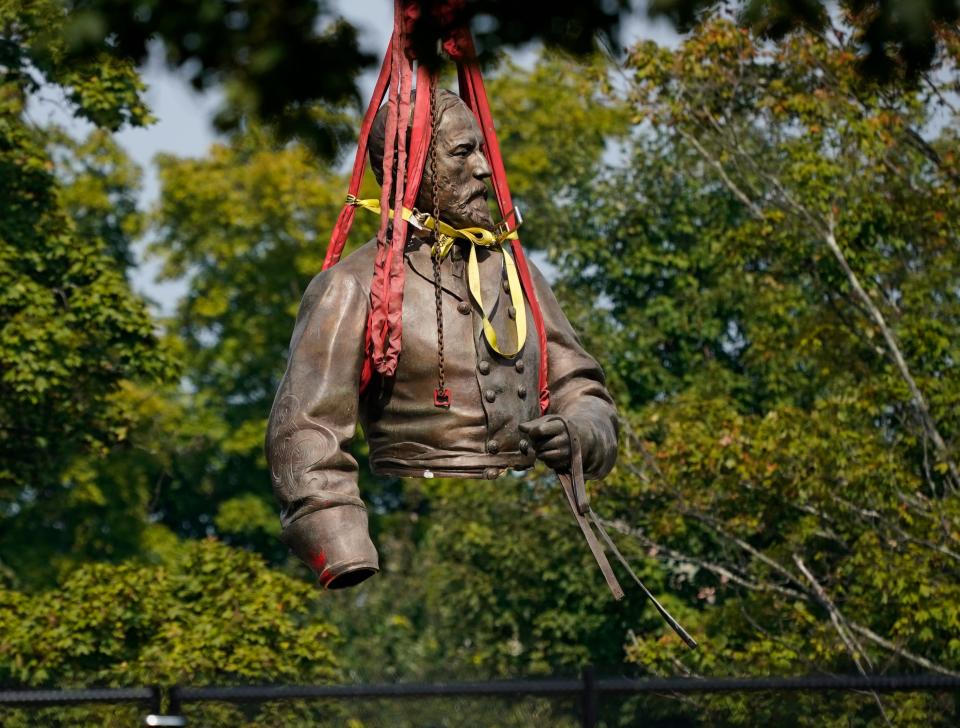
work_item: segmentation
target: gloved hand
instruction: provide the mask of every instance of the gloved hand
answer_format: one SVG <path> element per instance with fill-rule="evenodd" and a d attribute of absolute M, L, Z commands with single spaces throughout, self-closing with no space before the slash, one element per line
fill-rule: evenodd
<path fill-rule="evenodd" d="M 530 440 L 538 458 L 555 470 L 566 471 L 570 469 L 571 448 L 567 430 L 562 421 L 554 416 L 544 416 L 518 425 L 518 429 Z"/>

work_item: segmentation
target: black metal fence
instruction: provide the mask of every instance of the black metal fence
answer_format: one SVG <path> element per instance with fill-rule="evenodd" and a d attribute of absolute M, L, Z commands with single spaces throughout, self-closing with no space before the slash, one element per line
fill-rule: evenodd
<path fill-rule="evenodd" d="M 359 685 L 297 686 L 175 687 L 52 690 L 0 690 L 0 706 L 34 708 L 91 703 L 143 703 L 150 710 L 144 719 L 144 726 L 187 726 L 181 707 L 186 703 L 207 702 L 251 703 L 300 699 L 385 699 L 567 696 L 578 700 L 583 728 L 597 728 L 599 703 L 603 695 L 672 694 L 777 691 L 811 692 L 832 691 L 917 692 L 938 691 L 960 691 L 960 676 L 937 674 L 898 676 L 826 676 L 747 678 L 658 678 L 654 679 L 598 678 L 592 668 L 586 668 L 580 678 L 434 683 L 403 683 Z M 161 714 L 163 704 L 170 706 Z"/>

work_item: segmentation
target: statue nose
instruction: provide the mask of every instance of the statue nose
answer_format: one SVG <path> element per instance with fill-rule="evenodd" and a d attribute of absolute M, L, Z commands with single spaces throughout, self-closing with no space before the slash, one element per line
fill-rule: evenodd
<path fill-rule="evenodd" d="M 492 176 L 492 172 L 485 156 L 483 153 L 478 151 L 476 155 L 477 159 L 473 172 L 473 176 L 478 179 L 485 179 Z"/>

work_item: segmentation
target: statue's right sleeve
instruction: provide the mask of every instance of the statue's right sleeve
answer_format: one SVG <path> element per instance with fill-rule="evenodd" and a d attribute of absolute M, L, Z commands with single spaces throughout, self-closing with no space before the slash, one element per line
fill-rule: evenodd
<path fill-rule="evenodd" d="M 292 552 L 314 570 L 323 585 L 333 589 L 358 583 L 378 570 L 377 553 L 369 537 L 366 507 L 359 495 L 357 481 L 358 465 L 350 450 L 358 419 L 360 377 L 364 358 L 365 332 L 369 302 L 368 295 L 351 273 L 335 267 L 316 276 L 304 293 L 291 341 L 288 365 L 279 387 L 269 419 L 266 440 L 266 450 L 274 492 L 280 507 L 282 539 Z"/>

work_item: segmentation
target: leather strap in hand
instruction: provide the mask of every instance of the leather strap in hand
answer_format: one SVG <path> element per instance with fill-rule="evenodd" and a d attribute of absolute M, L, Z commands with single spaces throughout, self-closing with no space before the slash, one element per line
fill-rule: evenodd
<path fill-rule="evenodd" d="M 571 426 L 564 418 L 558 415 L 549 415 L 562 423 L 568 435 L 571 456 L 569 472 L 555 471 L 563 489 L 569 505 L 591 551 L 615 599 L 619 601 L 624 597 L 624 592 L 617 579 L 604 552 L 591 527 L 591 522 L 604 541 L 668 624 L 690 648 L 697 648 L 697 642 L 658 601 L 642 582 L 619 551 L 590 505 L 585 485 L 581 445 L 576 428 Z"/>

